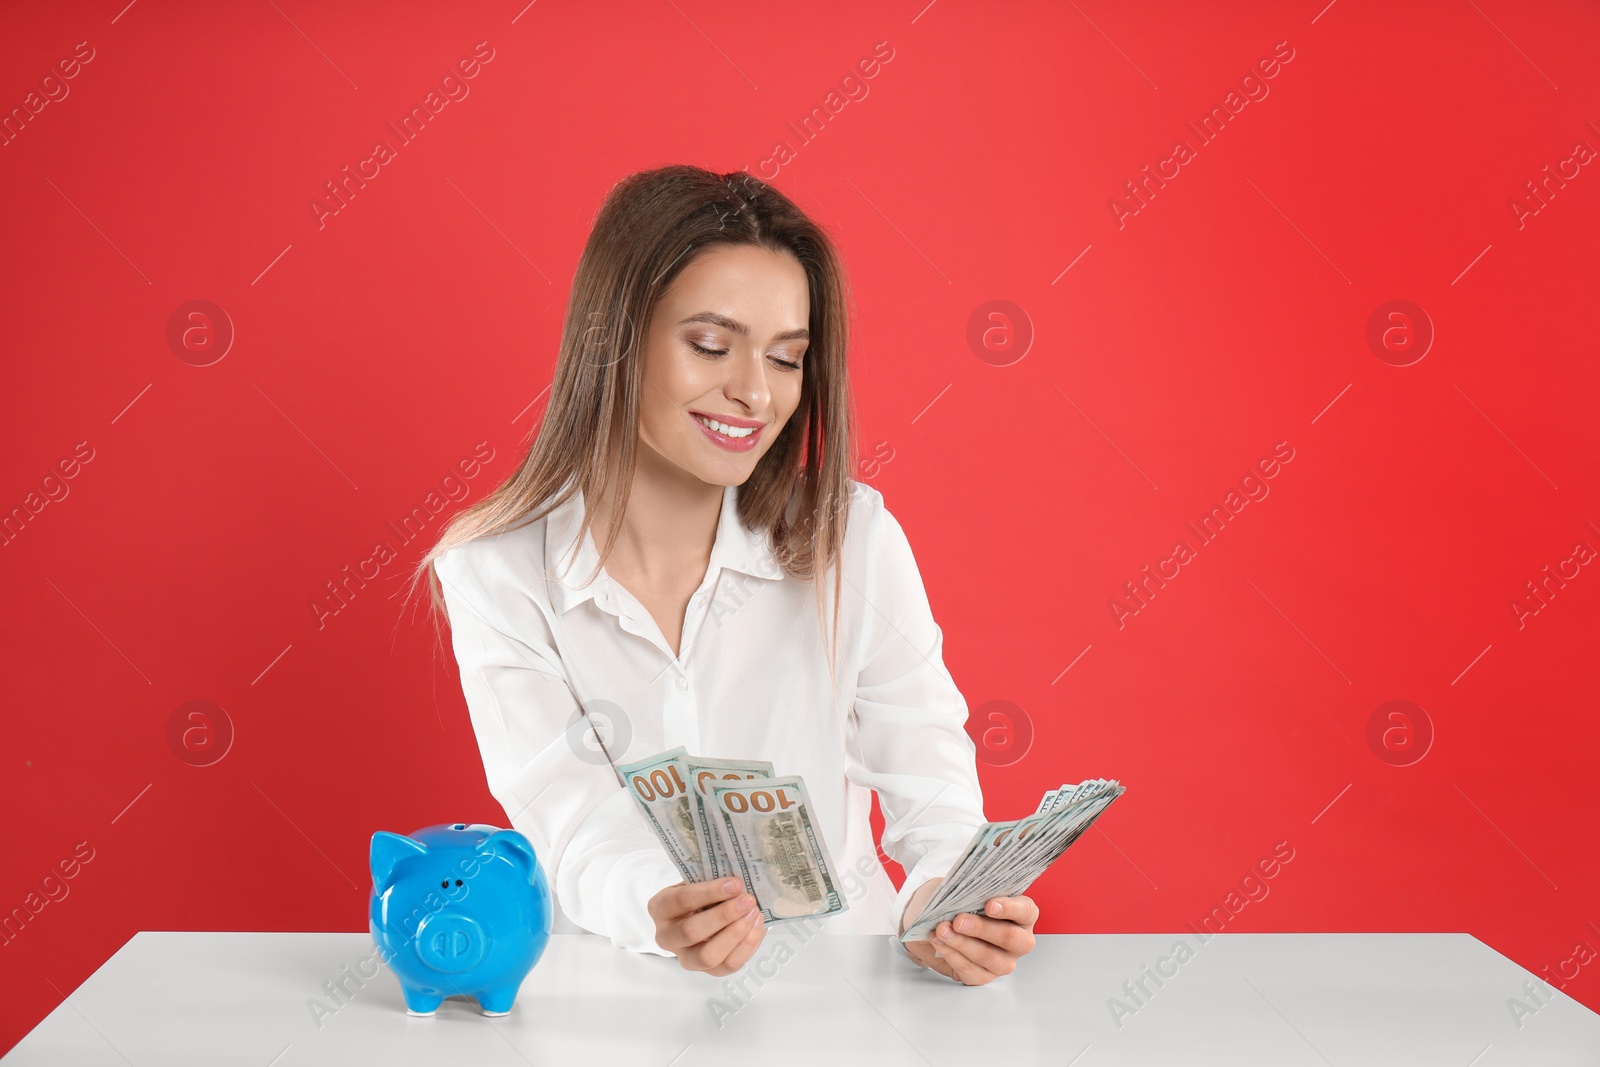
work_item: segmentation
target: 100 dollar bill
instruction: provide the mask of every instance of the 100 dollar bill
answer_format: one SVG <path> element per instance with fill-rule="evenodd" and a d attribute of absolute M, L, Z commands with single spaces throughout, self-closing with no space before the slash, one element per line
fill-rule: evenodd
<path fill-rule="evenodd" d="M 689 789 L 684 776 L 685 747 L 679 746 L 664 753 L 617 767 L 625 784 L 656 833 L 686 883 L 706 880 L 700 841 Z"/>
<path fill-rule="evenodd" d="M 848 902 L 838 888 L 824 838 L 814 823 L 803 781 L 797 775 L 709 785 L 711 813 L 728 845 L 732 865 L 756 900 L 764 921 L 769 923 L 810 916 L 823 916 L 848 910 Z"/>
<path fill-rule="evenodd" d="M 710 786 L 758 778 L 770 778 L 773 774 L 773 764 L 769 761 L 686 756 L 681 759 L 689 788 L 692 814 L 699 843 L 705 880 L 713 880 L 736 873 L 729 858 L 729 847 L 722 837 L 718 823 L 710 814 Z"/>

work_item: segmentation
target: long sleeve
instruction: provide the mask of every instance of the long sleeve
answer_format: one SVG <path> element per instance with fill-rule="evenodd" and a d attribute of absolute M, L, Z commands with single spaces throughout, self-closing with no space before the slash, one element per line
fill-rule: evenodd
<path fill-rule="evenodd" d="M 463 691 L 491 793 L 504 809 L 512 827 L 529 837 L 552 882 L 552 889 L 564 913 L 580 927 L 609 938 L 614 946 L 642 953 L 672 955 L 655 944 L 655 928 L 646 908 L 651 895 L 682 878 L 603 758 L 580 758 L 587 724 L 573 720 L 579 709 L 548 631 L 513 636 L 492 590 L 514 597 L 518 594 L 485 574 L 461 548 L 452 549 L 434 562 L 446 602 Z M 523 595 L 524 616 L 544 619 Z"/>
<path fill-rule="evenodd" d="M 906 879 L 893 904 L 893 919 L 898 923 L 912 894 L 929 879 L 946 875 L 985 818 L 973 744 L 965 730 L 968 706 L 942 662 L 942 631 L 935 622 L 912 550 L 900 524 L 885 510 L 874 516 L 868 566 L 859 593 L 867 602 L 864 611 L 867 654 L 856 682 L 853 717 L 860 761 L 847 764 L 851 780 L 877 791 L 885 822 L 883 850 L 906 870 Z"/>

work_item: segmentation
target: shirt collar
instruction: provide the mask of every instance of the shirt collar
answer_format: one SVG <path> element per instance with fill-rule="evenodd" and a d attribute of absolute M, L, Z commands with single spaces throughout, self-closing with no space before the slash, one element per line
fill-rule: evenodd
<path fill-rule="evenodd" d="M 579 490 L 546 516 L 545 539 L 545 559 L 552 606 L 558 615 L 594 596 L 598 585 L 609 579 L 602 571 L 594 581 L 583 584 L 594 570 L 598 555 L 592 531 L 586 535 L 574 555 L 573 546 L 585 516 L 583 493 Z M 763 579 L 780 579 L 784 574 L 772 548 L 769 531 L 750 531 L 739 519 L 737 507 L 737 486 L 725 486 L 707 574 L 714 582 L 719 569 L 733 569 Z"/>

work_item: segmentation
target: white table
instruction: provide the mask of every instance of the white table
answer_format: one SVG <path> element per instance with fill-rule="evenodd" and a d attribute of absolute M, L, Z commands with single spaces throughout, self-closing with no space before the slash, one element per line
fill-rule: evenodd
<path fill-rule="evenodd" d="M 953 1065 L 1271 1064 L 1277 1067 L 1600 1065 L 1600 1016 L 1557 991 L 1517 1026 L 1507 999 L 1527 999 L 1529 973 L 1467 934 L 1222 934 L 1202 944 L 1187 933 L 1194 957 L 1162 965 L 1170 974 L 1119 1027 L 1107 1002 L 1145 974 L 1181 935 L 1044 935 L 1016 972 L 984 987 L 965 987 L 911 964 L 884 937 L 817 934 L 804 943 L 774 926 L 760 954 L 747 965 L 773 975 L 738 997 L 719 979 L 682 971 L 674 960 L 627 953 L 590 934 L 556 935 L 506 1018 L 484 1018 L 471 1000 L 450 998 L 431 1019 L 407 1016 L 394 975 L 384 968 L 318 1024 L 307 1002 L 319 997 L 332 1008 L 323 986 L 373 953 L 366 933 L 140 932 L 5 1057 L 3 1064 L 138 1067 L 189 1064 L 288 1067 L 311 1064 L 458 1065 L 594 1064 L 663 1067 L 780 1054 L 798 1064 Z"/>

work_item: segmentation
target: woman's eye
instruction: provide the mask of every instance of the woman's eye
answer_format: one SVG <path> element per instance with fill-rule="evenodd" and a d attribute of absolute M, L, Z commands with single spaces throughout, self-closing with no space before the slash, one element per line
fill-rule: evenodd
<path fill-rule="evenodd" d="M 719 357 L 728 353 L 727 349 L 719 350 L 706 347 L 691 339 L 687 339 L 688 345 L 699 354 L 709 357 Z M 800 370 L 803 366 L 801 362 L 774 358 L 774 362 L 786 369 L 793 370 Z"/>

